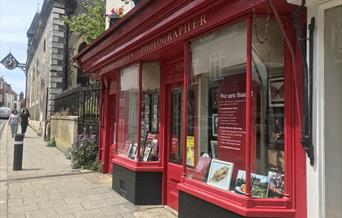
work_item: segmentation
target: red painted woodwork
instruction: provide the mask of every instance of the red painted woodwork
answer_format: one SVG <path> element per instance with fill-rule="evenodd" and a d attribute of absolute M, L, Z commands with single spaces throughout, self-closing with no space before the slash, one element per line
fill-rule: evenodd
<path fill-rule="evenodd" d="M 88 47 L 75 57 L 79 65 L 87 72 L 103 75 L 110 72 L 115 69 L 131 64 L 139 60 L 144 60 L 148 55 L 157 55 L 159 48 L 150 53 L 139 54 L 141 46 L 147 43 L 157 36 L 164 34 L 179 22 L 188 21 L 195 17 L 200 15 L 205 12 L 207 19 L 206 27 L 197 29 L 186 35 L 181 36 L 169 43 L 165 43 L 160 49 L 168 46 L 173 43 L 181 42 L 194 37 L 210 29 L 217 27 L 230 20 L 252 11 L 252 3 L 248 0 L 242 0 L 238 1 L 234 0 L 228 2 L 224 0 L 219 1 L 215 0 L 208 0 L 186 1 L 175 2 L 168 0 L 166 1 L 152 1 L 150 7 L 146 7 L 147 12 L 143 9 L 136 14 L 137 17 L 141 15 L 138 22 L 133 20 L 133 14 L 129 17 L 125 17 L 121 20 L 123 24 L 126 20 L 124 27 L 119 25 L 110 29 Z M 283 13 L 287 13 L 296 8 L 283 1 L 277 1 L 276 4 L 278 9 Z M 266 0 L 256 0 L 257 10 L 265 11 L 266 7 L 262 3 Z M 120 27 L 120 31 L 116 31 L 113 35 L 107 33 L 115 30 Z M 164 58 L 159 55 L 153 58 L 158 59 Z M 177 13 L 169 14 L 172 10 L 177 11 Z"/>
<path fill-rule="evenodd" d="M 190 53 L 189 44 L 185 44 L 184 47 L 184 66 L 186 66 L 184 69 L 184 78 L 183 85 L 184 89 L 183 94 L 183 127 L 182 131 L 183 135 L 183 155 L 182 159 L 183 163 L 183 172 L 182 177 L 183 175 L 183 181 L 186 176 L 186 172 L 187 166 L 186 161 L 187 153 L 186 155 L 187 150 L 186 147 L 187 137 L 185 136 L 189 135 L 187 133 L 187 101 L 188 85 L 189 65 L 191 63 L 190 60 Z"/>
<path fill-rule="evenodd" d="M 184 155 L 186 153 L 184 150 L 184 140 L 182 148 L 180 148 L 180 141 L 175 142 L 175 138 L 172 133 L 172 129 L 171 122 L 173 114 L 172 110 L 172 106 L 171 97 L 173 91 L 178 89 L 183 90 L 182 84 L 175 84 L 173 85 L 168 85 L 167 88 L 166 96 L 168 108 L 167 111 L 167 120 L 169 121 L 167 127 L 167 134 L 166 132 L 167 137 L 166 150 L 167 151 L 166 158 L 166 204 L 172 208 L 178 211 L 178 190 L 177 185 L 181 182 L 182 174 L 182 163 L 172 163 L 170 153 L 179 151 L 179 149 L 182 149 L 182 161 L 185 162 Z M 181 123 L 181 132 L 184 128 L 184 124 Z M 184 95 L 184 91 L 182 91 L 181 94 L 182 98 Z M 185 102 L 181 102 L 181 109 Z M 183 116 L 182 121 L 186 120 Z M 177 144 L 175 149 L 174 147 L 176 142 Z M 178 112 L 181 113 L 181 111 Z"/>
<path fill-rule="evenodd" d="M 111 161 L 113 158 L 114 157 L 115 143 L 114 139 L 115 139 L 116 121 L 116 94 L 110 96 L 110 111 L 109 109 L 111 123 L 110 124 L 110 134 L 109 132 L 110 138 L 110 144 L 108 156 L 109 156 L 107 160 L 108 167 L 109 171 L 107 172 L 112 173 L 112 166 Z"/>
<path fill-rule="evenodd" d="M 247 43 L 246 66 L 246 149 L 245 157 L 246 179 L 246 195 L 247 197 L 251 197 L 251 187 L 250 183 L 251 179 L 251 156 L 252 158 L 251 151 L 251 96 L 252 66 L 252 32 L 252 21 L 250 17 L 248 17 L 247 22 L 247 40 L 246 45 Z"/>
<path fill-rule="evenodd" d="M 187 92 L 188 69 L 190 64 L 188 43 L 192 39 L 221 26 L 234 22 L 238 19 L 248 19 L 247 38 L 247 44 L 246 93 L 250 93 L 251 87 L 251 19 L 252 5 L 250 0 L 229 1 L 223 0 L 174 1 L 170 0 L 160 1 L 143 0 L 141 4 L 93 43 L 80 53 L 76 58 L 80 66 L 95 77 L 103 80 L 118 72 L 123 67 L 139 61 L 159 61 L 161 66 L 161 77 L 160 96 L 167 96 L 170 84 L 183 83 L 183 94 Z M 295 41 L 294 31 L 290 19 L 295 7 L 287 4 L 286 1 L 272 1 L 272 11 L 281 14 L 281 18 L 276 14 L 279 24 L 284 23 L 281 29 L 285 37 L 284 75 L 285 79 L 285 124 L 285 197 L 281 199 L 251 199 L 249 194 L 245 196 L 223 191 L 194 180 L 185 178 L 186 172 L 186 147 L 183 146 L 183 165 L 169 163 L 170 135 L 168 135 L 170 120 L 168 116 L 169 110 L 167 98 L 160 98 L 160 161 L 150 162 L 139 162 L 117 155 L 115 143 L 110 141 L 112 124 L 108 118 L 114 112 L 110 110 L 110 100 L 108 87 L 103 89 L 102 104 L 103 109 L 101 118 L 99 156 L 104 168 L 103 172 L 111 171 L 109 167 L 111 162 L 122 166 L 134 171 L 145 172 L 163 172 L 163 203 L 177 209 L 177 189 L 244 216 L 253 217 L 287 217 L 306 218 L 306 189 L 305 154 L 300 143 L 301 115 L 301 96 L 302 92 L 301 81 L 301 69 L 299 58 L 299 49 Z M 189 32 L 160 45 L 154 45 L 154 41 L 185 23 L 200 18 L 205 15 L 205 24 Z M 245 155 L 245 165 L 248 177 L 251 170 L 250 134 L 246 134 L 247 151 Z M 179 59 L 171 63 L 184 62 L 184 71 L 179 74 L 171 69 L 169 60 L 174 60 L 184 55 L 184 61 Z M 251 98 L 247 96 L 246 124 L 247 132 L 251 132 Z M 256 0 L 256 12 L 263 16 L 267 11 L 266 0 Z M 183 119 L 183 145 L 186 142 L 187 119 Z M 114 158 L 108 157 L 111 148 L 114 152 Z M 151 49 L 145 50 L 146 45 L 151 45 Z M 117 96 L 116 103 L 117 112 L 119 108 Z M 186 103 L 186 94 L 182 100 Z M 250 180 L 247 178 L 247 188 Z M 124 134 L 116 130 L 117 134 Z M 112 116 L 118 117 L 118 113 Z M 182 117 L 186 118 L 186 114 Z"/>

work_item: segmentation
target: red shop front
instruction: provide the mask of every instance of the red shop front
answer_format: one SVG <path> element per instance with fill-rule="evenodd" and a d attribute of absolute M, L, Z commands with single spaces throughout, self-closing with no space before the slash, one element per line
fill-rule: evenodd
<path fill-rule="evenodd" d="M 165 0 L 161 1 L 143 0 L 131 11 L 116 23 L 76 57 L 78 64 L 96 79 L 102 81 L 102 113 L 100 127 L 99 157 L 102 161 L 103 173 L 112 173 L 114 190 L 135 204 L 162 204 L 179 211 L 179 217 L 235 217 L 306 217 L 305 153 L 300 143 L 301 95 L 302 90 L 298 52 L 291 17 L 296 8 L 283 1 L 223 1 L 202 0 L 192 1 L 179 1 Z"/>

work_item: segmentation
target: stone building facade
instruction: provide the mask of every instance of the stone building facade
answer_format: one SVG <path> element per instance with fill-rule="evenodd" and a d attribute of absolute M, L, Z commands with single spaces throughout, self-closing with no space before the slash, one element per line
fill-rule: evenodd
<path fill-rule="evenodd" d="M 55 102 L 54 98 L 64 90 L 77 85 L 77 68 L 72 65 L 72 58 L 82 43 L 81 36 L 76 33 L 71 33 L 64 22 L 64 16 L 68 16 L 74 13 L 76 8 L 81 4 L 81 0 L 66 1 L 64 0 L 44 0 L 41 11 L 35 15 L 27 32 L 28 41 L 28 45 L 26 67 L 26 104 L 31 114 L 31 120 L 30 125 L 40 134 L 45 135 L 50 118 L 54 111 Z"/>

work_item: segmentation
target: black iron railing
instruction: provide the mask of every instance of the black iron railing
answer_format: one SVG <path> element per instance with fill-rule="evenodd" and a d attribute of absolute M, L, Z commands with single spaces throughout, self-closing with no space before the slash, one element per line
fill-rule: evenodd
<path fill-rule="evenodd" d="M 87 131 L 98 136 L 98 129 L 100 114 L 100 103 L 101 87 L 83 87 L 79 86 L 72 89 L 67 90 L 55 97 L 55 106 L 54 110 L 55 114 L 77 116 L 78 118 L 78 132 L 80 133 L 84 131 Z"/>

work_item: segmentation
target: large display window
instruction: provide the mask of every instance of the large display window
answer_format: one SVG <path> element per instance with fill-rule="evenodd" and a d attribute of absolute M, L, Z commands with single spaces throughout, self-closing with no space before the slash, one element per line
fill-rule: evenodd
<path fill-rule="evenodd" d="M 139 66 L 137 64 L 124 69 L 120 73 L 120 81 L 119 104 L 118 134 L 117 154 L 121 156 L 128 157 L 135 159 L 136 150 L 138 146 L 138 118 L 139 114 L 138 109 L 139 87 Z"/>
<path fill-rule="evenodd" d="M 222 28 L 190 42 L 189 48 L 191 65 L 188 75 L 187 118 L 187 160 L 194 160 L 192 164 L 187 161 L 187 178 L 198 181 L 210 188 L 216 189 L 220 192 L 226 192 L 241 198 L 245 196 L 252 198 L 283 198 L 285 186 L 285 154 L 286 148 L 285 125 L 285 112 L 284 107 L 286 103 L 285 90 L 284 57 L 284 45 L 281 33 L 274 19 L 266 19 L 262 17 L 254 20 L 248 32 L 247 27 L 247 21 L 243 20 Z M 188 137 L 193 138 L 193 144 L 188 142 Z M 259 37 L 260 32 L 268 37 Z M 267 33 L 262 32 L 266 25 Z M 246 39 L 250 32 L 250 40 Z"/>
<path fill-rule="evenodd" d="M 151 62 L 147 63 L 142 63 L 142 81 L 141 104 L 141 123 L 140 160 L 145 162 L 148 161 L 156 161 L 160 160 L 159 149 L 160 145 L 159 134 L 159 124 L 160 92 L 160 68 L 159 63 L 155 62 Z"/>
<path fill-rule="evenodd" d="M 136 64 L 124 69 L 120 73 L 120 86 L 118 134 L 118 139 L 117 154 L 122 157 L 136 161 L 146 162 L 149 161 L 160 161 L 159 148 L 159 114 L 160 78 L 159 63 L 151 62 Z"/>
<path fill-rule="evenodd" d="M 195 165 L 206 163 L 205 169 L 190 171 L 189 177 L 198 179 L 209 184 L 220 183 L 216 187 L 223 188 L 228 191 L 231 190 L 228 177 L 222 183 L 220 178 L 224 175 L 231 177 L 237 176 L 238 169 L 245 170 L 245 141 L 246 81 L 246 67 L 245 63 L 246 49 L 246 22 L 240 22 L 231 26 L 223 28 L 199 39 L 195 40 L 191 43 L 191 50 L 192 70 L 191 72 L 188 96 L 188 106 L 193 105 L 193 110 L 189 109 L 187 111 L 193 111 L 193 114 L 188 114 L 188 117 L 193 117 L 193 122 L 188 122 L 188 129 L 193 129 L 196 131 L 188 132 L 188 137 L 194 137 L 195 150 L 194 154 Z M 216 163 L 222 166 L 221 174 L 208 175 L 210 166 L 216 168 L 210 159 L 221 160 Z M 229 169 L 222 165 L 224 161 L 235 165 Z M 193 124 L 194 128 L 190 128 Z"/>

